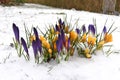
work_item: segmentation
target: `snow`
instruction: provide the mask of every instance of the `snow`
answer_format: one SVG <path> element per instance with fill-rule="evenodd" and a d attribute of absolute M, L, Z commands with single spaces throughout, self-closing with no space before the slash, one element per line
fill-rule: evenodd
<path fill-rule="evenodd" d="M 119 78 L 120 72 L 120 54 L 116 54 L 120 52 L 120 43 L 119 45 L 120 37 L 119 38 L 120 30 L 120 25 L 119 20 L 120 22 L 120 16 L 108 15 L 100 14 L 96 13 L 92 13 L 84 11 L 69 10 L 53 8 L 40 5 L 30 4 L 26 4 L 23 6 L 16 6 L 6 7 L 0 6 L 0 38 L 1 36 L 0 43 L 0 80 L 120 80 L 120 76 Z M 19 25 L 20 31 L 20 35 L 24 37 L 24 23 L 27 27 L 31 28 L 33 26 L 38 26 L 42 29 L 49 25 L 54 25 L 57 21 L 60 18 L 64 19 L 67 14 L 67 20 L 69 23 L 71 18 L 71 23 L 75 23 L 75 21 L 79 19 L 78 24 L 80 26 L 84 24 L 87 26 L 88 24 L 93 23 L 93 19 L 96 19 L 96 23 L 98 27 L 98 31 L 100 31 L 103 26 L 107 18 L 108 20 L 106 25 L 109 27 L 114 21 L 115 23 L 113 27 L 118 27 L 118 28 L 113 34 L 114 39 L 113 44 L 113 49 L 112 47 L 113 53 L 109 56 L 108 56 L 100 51 L 96 52 L 96 55 L 93 55 L 91 59 L 88 59 L 80 57 L 76 54 L 72 57 L 71 57 L 69 61 L 66 61 L 62 60 L 59 65 L 54 61 L 49 62 L 51 63 L 35 64 L 34 61 L 33 57 L 29 62 L 24 59 L 24 57 L 19 58 L 14 48 L 10 47 L 10 43 L 12 43 L 12 37 L 14 37 L 14 35 L 12 29 L 12 24 L 13 22 L 17 24 L 18 27 Z M 33 56 L 33 52 L 31 48 L 30 55 Z"/>

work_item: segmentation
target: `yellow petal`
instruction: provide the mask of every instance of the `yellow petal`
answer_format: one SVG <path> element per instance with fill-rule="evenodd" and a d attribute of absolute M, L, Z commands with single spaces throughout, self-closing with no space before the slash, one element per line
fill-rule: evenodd
<path fill-rule="evenodd" d="M 77 33 L 78 32 L 72 31 L 70 33 L 70 39 L 71 41 L 75 41 L 77 38 L 78 37 Z"/>
<path fill-rule="evenodd" d="M 96 42 L 96 37 L 92 37 L 90 34 L 88 37 L 88 45 L 92 45 L 93 46 Z"/>
<path fill-rule="evenodd" d="M 48 49 L 48 51 L 51 55 L 52 52 L 52 49 Z"/>
<path fill-rule="evenodd" d="M 35 35 L 31 35 L 29 38 L 30 42 L 33 42 L 31 41 L 36 40 Z"/>

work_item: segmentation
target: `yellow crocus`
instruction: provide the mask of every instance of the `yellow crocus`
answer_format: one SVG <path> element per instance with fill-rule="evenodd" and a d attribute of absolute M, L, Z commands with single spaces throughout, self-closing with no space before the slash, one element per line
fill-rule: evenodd
<path fill-rule="evenodd" d="M 50 49 L 50 44 L 46 41 L 42 41 L 43 48 L 44 47 L 48 49 Z"/>
<path fill-rule="evenodd" d="M 105 43 L 112 42 L 113 40 L 112 34 L 110 34 L 106 33 L 104 39 Z"/>
<path fill-rule="evenodd" d="M 40 34 L 40 37 L 39 37 L 42 42 L 47 40 L 42 36 Z"/>
<path fill-rule="evenodd" d="M 96 42 L 96 37 L 94 37 L 90 35 L 88 37 L 88 45 L 92 45 L 93 46 Z"/>
<path fill-rule="evenodd" d="M 71 41 L 75 41 L 76 40 L 78 36 L 77 32 L 73 31 L 71 31 L 70 34 L 70 39 Z"/>

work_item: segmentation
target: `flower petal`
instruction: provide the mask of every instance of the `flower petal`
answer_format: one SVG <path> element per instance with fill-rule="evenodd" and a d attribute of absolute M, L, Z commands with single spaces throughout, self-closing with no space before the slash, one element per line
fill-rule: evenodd
<path fill-rule="evenodd" d="M 29 57 L 29 54 L 26 42 L 25 41 L 22 37 L 21 40 L 21 42 L 25 51 Z"/>
<path fill-rule="evenodd" d="M 58 22 L 61 26 L 62 24 L 62 20 L 60 19 L 59 18 Z"/>
<path fill-rule="evenodd" d="M 55 25 L 56 31 L 60 31 L 60 29 L 57 24 Z"/>
<path fill-rule="evenodd" d="M 35 27 L 33 28 L 35 36 L 38 37 L 38 33 L 36 28 Z"/>
<path fill-rule="evenodd" d="M 86 28 L 84 24 L 82 27 L 83 34 L 84 33 L 86 33 Z"/>
<path fill-rule="evenodd" d="M 76 28 L 77 35 L 78 34 L 80 34 L 80 29 Z"/>
<path fill-rule="evenodd" d="M 104 26 L 103 31 L 104 35 L 107 31 L 107 30 L 106 26 Z"/>
<path fill-rule="evenodd" d="M 62 28 L 61 33 L 61 38 L 64 44 L 65 40 L 65 34 Z"/>
<path fill-rule="evenodd" d="M 15 37 L 15 39 L 19 42 L 20 42 L 19 39 L 19 28 L 15 25 L 17 24 L 13 23 L 13 30 Z"/>
<path fill-rule="evenodd" d="M 90 32 L 91 31 L 95 36 L 95 29 L 94 25 L 90 24 L 88 27 L 88 31 Z"/>
<path fill-rule="evenodd" d="M 56 42 L 56 45 L 58 53 L 60 53 L 60 44 L 58 39 Z"/>
<path fill-rule="evenodd" d="M 42 44 L 41 40 L 39 40 L 38 36 L 36 39 L 37 47 L 40 53 L 42 52 Z"/>
<path fill-rule="evenodd" d="M 33 40 L 32 45 L 33 50 L 35 58 L 36 58 L 38 52 L 36 40 Z"/>

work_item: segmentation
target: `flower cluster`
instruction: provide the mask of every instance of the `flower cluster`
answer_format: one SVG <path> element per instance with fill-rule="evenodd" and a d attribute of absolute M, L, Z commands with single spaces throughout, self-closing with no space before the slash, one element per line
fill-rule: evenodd
<path fill-rule="evenodd" d="M 28 49 L 31 45 L 32 46 L 35 60 L 36 63 L 40 63 L 40 59 L 42 59 L 41 63 L 42 62 L 48 62 L 51 60 L 55 60 L 59 63 L 61 59 L 68 60 L 71 55 L 72 57 L 75 53 L 75 50 L 79 55 L 83 55 L 87 58 L 91 58 L 93 53 L 97 50 L 101 50 L 105 44 L 113 41 L 112 33 L 116 28 L 112 30 L 112 26 L 107 30 L 106 26 L 104 26 L 102 32 L 98 34 L 97 31 L 97 27 L 94 25 L 89 23 L 88 30 L 84 24 L 81 28 L 79 28 L 71 29 L 69 25 L 65 24 L 65 22 L 60 19 L 59 19 L 57 24 L 56 25 L 46 29 L 48 30 L 44 33 L 39 29 L 39 33 L 38 30 L 38 28 L 33 27 L 32 30 L 32 32 L 28 32 L 30 31 L 25 27 L 25 28 L 27 43 L 22 37 L 20 41 L 19 38 L 19 29 L 13 22 L 13 29 L 15 36 L 14 42 L 15 46 L 16 49 L 19 55 L 19 56 L 24 55 L 24 57 L 28 60 L 30 60 L 30 57 Z M 24 49 L 25 53 L 26 51 L 26 56 L 23 52 Z M 22 45 L 23 47 L 23 49 L 22 50 Z M 39 34 L 40 33 L 42 34 Z"/>

